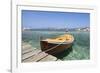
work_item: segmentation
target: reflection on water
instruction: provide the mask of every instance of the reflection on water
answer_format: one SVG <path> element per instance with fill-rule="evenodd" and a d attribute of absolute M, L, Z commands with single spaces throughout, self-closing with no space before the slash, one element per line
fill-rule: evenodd
<path fill-rule="evenodd" d="M 90 33 L 88 32 L 64 32 L 50 31 L 23 31 L 22 34 L 22 41 L 24 41 L 30 43 L 32 46 L 38 48 L 36 49 L 40 49 L 40 37 L 43 36 L 41 37 L 46 38 L 50 37 L 50 38 L 54 37 L 68 33 L 73 35 L 75 40 L 72 47 L 65 51 L 61 53 L 56 55 L 57 57 L 63 60 L 85 60 L 90 58 Z"/>

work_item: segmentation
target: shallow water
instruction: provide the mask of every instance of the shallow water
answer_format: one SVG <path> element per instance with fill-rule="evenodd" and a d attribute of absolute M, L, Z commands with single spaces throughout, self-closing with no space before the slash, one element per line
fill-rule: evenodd
<path fill-rule="evenodd" d="M 62 53 L 56 56 L 59 58 L 63 60 L 86 60 L 90 58 L 90 33 L 88 32 L 61 32 L 57 31 L 59 32 L 55 31 L 23 31 L 22 34 L 22 41 L 29 43 L 34 47 L 38 49 L 40 49 L 40 39 L 41 35 L 43 38 L 54 37 L 65 34 L 66 33 L 72 34 L 73 35 L 75 40 L 71 49 L 63 52 L 64 53 Z"/>

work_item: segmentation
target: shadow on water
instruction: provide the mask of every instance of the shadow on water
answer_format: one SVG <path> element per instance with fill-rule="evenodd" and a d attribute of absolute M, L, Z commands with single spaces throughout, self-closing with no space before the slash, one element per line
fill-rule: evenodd
<path fill-rule="evenodd" d="M 63 57 L 68 56 L 73 49 L 72 48 L 71 46 L 70 48 L 69 48 L 66 50 L 62 52 L 55 55 L 53 55 L 59 59 L 62 59 Z"/>

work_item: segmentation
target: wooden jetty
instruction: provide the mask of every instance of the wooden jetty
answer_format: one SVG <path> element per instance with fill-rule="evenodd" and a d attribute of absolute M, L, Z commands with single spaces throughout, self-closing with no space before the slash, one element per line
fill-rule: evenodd
<path fill-rule="evenodd" d="M 23 63 L 30 62 L 40 62 L 53 61 L 59 61 L 61 60 L 56 58 L 56 57 L 44 52 L 39 49 L 33 48 L 30 44 L 26 43 L 22 43 L 22 52 L 21 56 L 22 58 L 21 59 Z"/>

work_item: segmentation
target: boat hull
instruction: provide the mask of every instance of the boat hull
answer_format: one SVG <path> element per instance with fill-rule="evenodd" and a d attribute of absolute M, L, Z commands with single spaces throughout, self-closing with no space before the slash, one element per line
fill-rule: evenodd
<path fill-rule="evenodd" d="M 60 53 L 64 51 L 65 50 L 70 49 L 70 48 L 72 45 L 72 43 L 66 43 L 62 44 L 54 43 L 49 43 L 46 41 L 40 41 L 41 50 L 44 51 L 49 54 L 54 55 L 58 53 Z"/>

